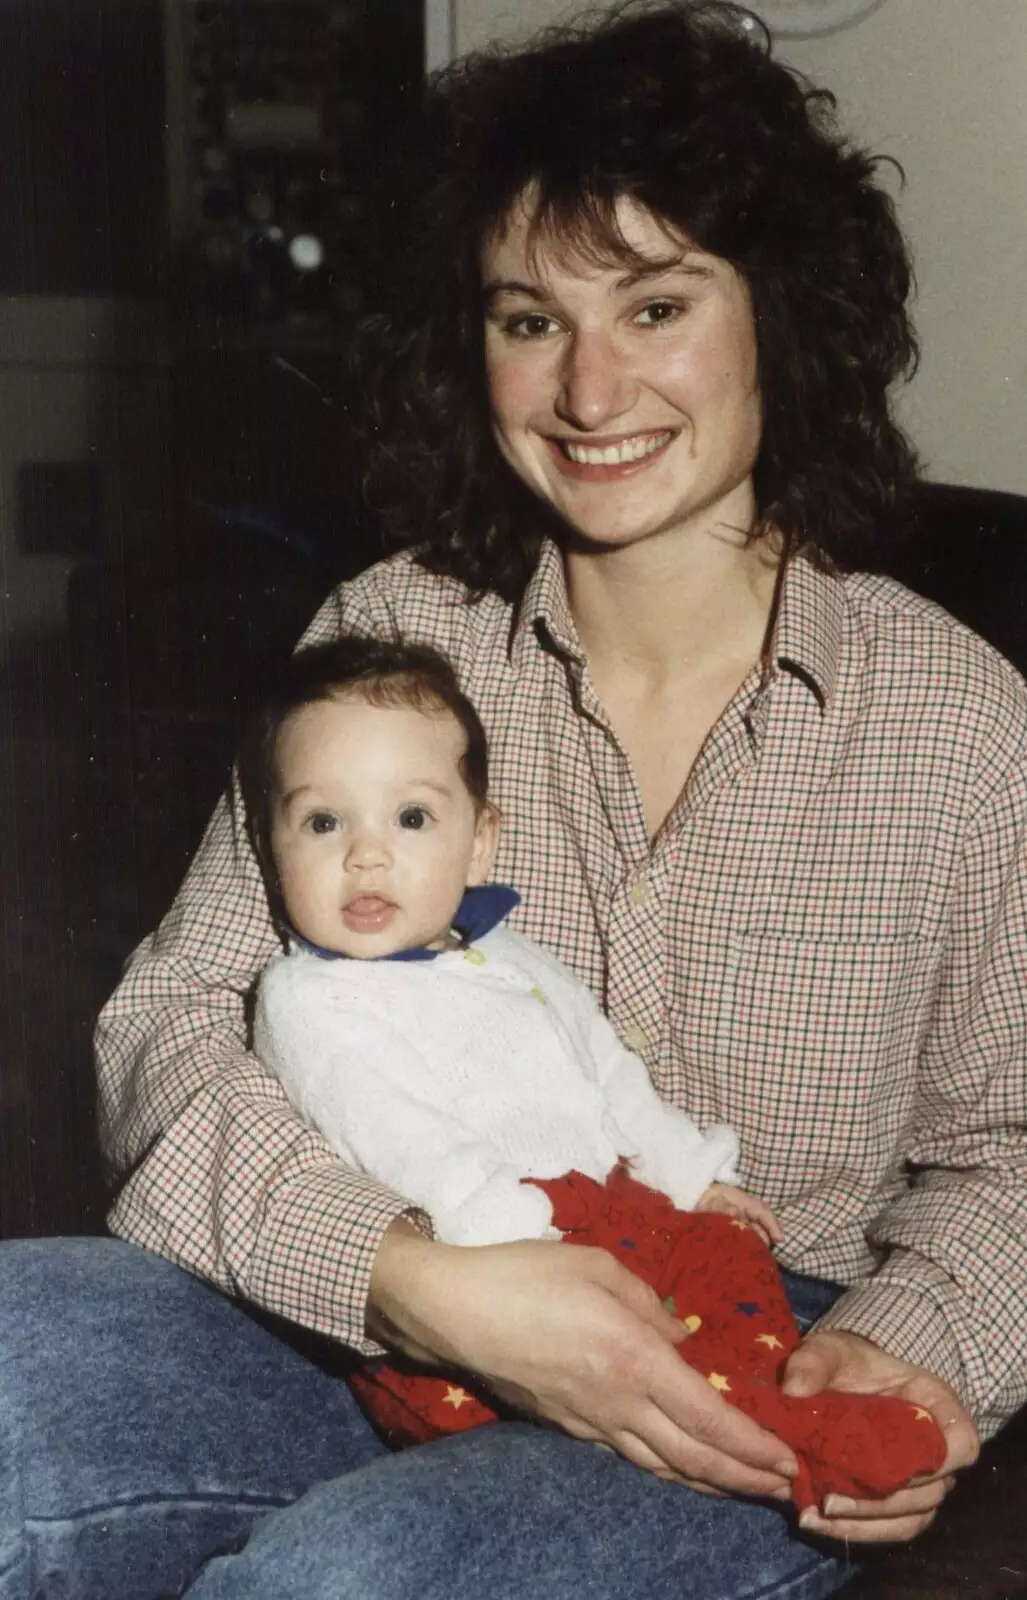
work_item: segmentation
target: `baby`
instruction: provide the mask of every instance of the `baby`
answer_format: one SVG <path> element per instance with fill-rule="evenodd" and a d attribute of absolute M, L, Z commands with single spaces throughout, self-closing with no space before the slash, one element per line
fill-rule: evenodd
<path fill-rule="evenodd" d="M 237 763 L 250 834 L 288 951 L 272 958 L 261 979 L 254 1018 L 254 1046 L 299 1111 L 343 1159 L 425 1209 L 441 1241 L 469 1246 L 540 1237 L 603 1245 L 650 1283 L 682 1320 L 681 1354 L 730 1399 L 791 1443 L 801 1462 L 795 1502 L 809 1505 L 827 1493 L 887 1493 L 944 1455 L 944 1445 L 904 1402 L 835 1393 L 799 1400 L 780 1394 L 777 1375 L 799 1337 L 769 1245 L 784 1237 L 770 1207 L 735 1185 L 738 1139 L 727 1126 L 700 1128 L 682 1111 L 660 1100 L 641 1060 L 623 1047 L 586 986 L 540 946 L 503 926 L 519 899 L 512 889 L 488 884 L 501 822 L 487 795 L 487 740 L 448 663 L 431 649 L 347 638 L 300 653 L 247 731 Z M 496 1419 L 487 1402 L 450 1380 L 389 1362 L 367 1365 L 353 1380 L 358 1397 L 395 1442 L 409 1443 Z"/>
<path fill-rule="evenodd" d="M 601 1182 L 624 1159 L 635 1177 L 686 1209 L 716 1210 L 747 1218 L 771 1241 L 783 1237 L 768 1206 L 734 1186 L 737 1139 L 725 1126 L 700 1130 L 685 1113 L 660 1101 L 642 1061 L 623 1047 L 588 989 L 541 947 L 502 926 L 518 897 L 504 886 L 482 887 L 492 867 L 501 822 L 487 795 L 486 736 L 446 661 L 430 651 L 349 639 L 296 656 L 284 693 L 258 718 L 240 767 L 257 848 L 291 946 L 263 974 L 256 1011 L 255 1046 L 301 1112 L 345 1159 L 424 1207 L 444 1242 L 477 1245 L 552 1235 L 552 1201 L 526 1178 L 552 1179 L 575 1169 Z"/>

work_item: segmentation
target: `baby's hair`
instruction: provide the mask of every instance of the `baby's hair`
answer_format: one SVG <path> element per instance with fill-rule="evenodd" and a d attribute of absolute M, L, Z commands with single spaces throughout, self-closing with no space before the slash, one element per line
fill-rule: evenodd
<path fill-rule="evenodd" d="M 474 706 L 460 688 L 454 669 L 445 657 L 429 646 L 376 640 L 348 634 L 328 643 L 303 648 L 290 658 L 277 682 L 247 719 L 237 753 L 236 772 L 244 807 L 246 830 L 264 876 L 273 915 L 280 921 L 285 917 L 271 849 L 272 804 L 278 779 L 277 750 L 279 736 L 288 719 L 306 706 L 332 700 L 358 700 L 383 709 L 407 708 L 429 715 L 450 712 L 466 734 L 466 747 L 458 763 L 461 776 L 478 809 L 488 802 L 488 759 L 486 734 Z"/>

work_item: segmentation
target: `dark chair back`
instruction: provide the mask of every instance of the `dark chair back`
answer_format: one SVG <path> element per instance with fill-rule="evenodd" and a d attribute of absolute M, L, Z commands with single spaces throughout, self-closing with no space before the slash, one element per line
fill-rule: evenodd
<path fill-rule="evenodd" d="M 1027 496 L 982 489 L 927 483 L 919 491 L 917 514 L 907 540 L 877 566 L 940 605 L 983 636 L 1027 676 Z"/>

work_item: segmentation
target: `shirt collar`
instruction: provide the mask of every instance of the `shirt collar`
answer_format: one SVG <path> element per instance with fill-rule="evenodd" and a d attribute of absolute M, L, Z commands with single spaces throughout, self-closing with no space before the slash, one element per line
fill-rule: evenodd
<path fill-rule="evenodd" d="M 807 555 L 799 553 L 787 559 L 783 572 L 768 664 L 770 678 L 783 671 L 807 683 L 824 710 L 830 706 L 837 682 L 845 609 L 844 583 L 838 574 L 815 564 Z M 557 546 L 546 538 L 534 572 L 524 592 L 512 639 L 511 658 L 515 670 L 522 669 L 533 647 L 548 642 L 580 665 L 584 658 L 569 607 L 562 556 Z"/>
<path fill-rule="evenodd" d="M 517 672 L 524 667 L 533 649 L 548 643 L 580 664 L 585 660 L 569 607 L 562 555 L 557 545 L 551 539 L 543 539 L 539 559 L 521 600 L 511 644 L 511 662 Z"/>
<path fill-rule="evenodd" d="M 453 928 L 464 946 L 475 943 L 507 918 L 520 901 L 520 896 L 513 888 L 501 883 L 471 887 L 465 891 L 453 920 Z M 343 953 L 327 949 L 307 940 L 287 923 L 286 931 L 291 941 L 309 953 L 327 961 L 351 959 Z M 445 952 L 422 947 L 397 951 L 387 956 L 368 958 L 374 961 L 428 961 Z"/>
<path fill-rule="evenodd" d="M 799 553 L 788 559 L 783 574 L 769 660 L 770 676 L 786 672 L 806 683 L 818 699 L 822 710 L 829 710 L 837 684 L 845 615 L 845 593 L 843 580 L 837 573 L 818 566 L 806 555 Z"/>

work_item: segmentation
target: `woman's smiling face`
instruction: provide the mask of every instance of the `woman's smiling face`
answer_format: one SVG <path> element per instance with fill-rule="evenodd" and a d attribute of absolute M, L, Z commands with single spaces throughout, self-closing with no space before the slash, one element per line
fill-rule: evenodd
<path fill-rule="evenodd" d="M 486 363 L 494 432 L 500 451 L 520 479 L 588 542 L 611 548 L 696 525 L 750 528 L 755 514 L 751 474 L 760 443 L 761 413 L 754 323 L 746 284 L 730 263 L 697 249 L 633 201 L 620 201 L 616 220 L 636 260 L 601 263 L 545 235 L 532 240 L 530 204 L 522 200 L 482 253 Z"/>

